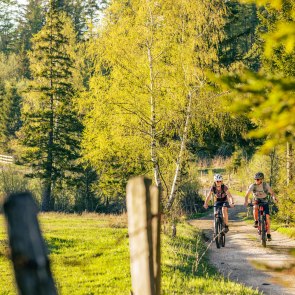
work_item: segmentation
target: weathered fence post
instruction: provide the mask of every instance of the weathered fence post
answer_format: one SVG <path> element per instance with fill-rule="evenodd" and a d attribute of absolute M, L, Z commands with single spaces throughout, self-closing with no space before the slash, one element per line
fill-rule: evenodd
<path fill-rule="evenodd" d="M 160 197 L 160 193 L 157 187 L 155 186 L 151 186 L 150 189 L 151 210 L 152 216 L 152 230 L 153 252 L 154 273 L 155 281 L 155 293 L 156 295 L 160 295 L 161 285 L 161 259 L 160 242 L 161 222 L 161 218 Z"/>
<path fill-rule="evenodd" d="M 160 216 L 160 196 L 157 188 L 151 185 L 151 180 L 143 177 L 137 177 L 130 180 L 127 185 L 127 202 L 128 224 L 130 251 L 132 285 L 133 295 L 160 295 Z"/>
<path fill-rule="evenodd" d="M 23 193 L 17 193 L 9 195 L 4 204 L 4 212 L 6 216 L 11 254 L 19 294 L 24 295 L 56 295 L 57 293 L 51 273 L 45 244 L 41 234 L 37 218 L 37 207 L 30 193 L 28 191 Z"/>

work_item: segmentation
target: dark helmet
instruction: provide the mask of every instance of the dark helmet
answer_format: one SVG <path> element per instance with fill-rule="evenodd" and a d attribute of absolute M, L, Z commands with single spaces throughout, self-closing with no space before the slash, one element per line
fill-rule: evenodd
<path fill-rule="evenodd" d="M 264 179 L 264 174 L 261 172 L 257 172 L 254 177 L 254 179 Z"/>

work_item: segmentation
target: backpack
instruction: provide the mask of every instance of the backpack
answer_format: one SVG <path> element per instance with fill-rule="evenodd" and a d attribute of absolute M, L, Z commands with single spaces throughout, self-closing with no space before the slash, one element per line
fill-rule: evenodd
<path fill-rule="evenodd" d="M 264 192 L 268 197 L 269 193 L 269 192 L 267 188 L 267 183 L 263 181 L 262 183 L 263 185 L 263 190 Z M 257 189 L 256 191 L 257 186 L 257 185 L 258 184 L 254 183 L 253 193 L 256 193 Z"/>

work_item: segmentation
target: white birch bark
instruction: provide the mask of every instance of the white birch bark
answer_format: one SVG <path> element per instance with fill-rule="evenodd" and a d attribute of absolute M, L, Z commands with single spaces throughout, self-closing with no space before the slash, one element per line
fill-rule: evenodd
<path fill-rule="evenodd" d="M 154 77 L 155 77 L 153 65 L 153 57 L 151 49 L 152 47 L 153 41 L 151 36 L 151 40 L 147 40 L 147 50 L 149 66 L 150 76 L 150 87 L 149 85 L 150 96 L 151 118 L 150 116 L 151 124 L 151 160 L 153 165 L 154 175 L 155 182 L 159 190 L 160 193 L 162 189 L 162 187 L 158 159 L 157 155 L 156 136 L 156 99 L 155 94 Z M 150 10 L 150 23 L 152 27 L 153 25 L 153 16 Z"/>
<path fill-rule="evenodd" d="M 181 165 L 183 160 L 183 156 L 187 140 L 189 124 L 190 124 L 191 113 L 192 101 L 192 94 L 193 93 L 189 92 L 188 97 L 188 102 L 186 115 L 186 119 L 183 132 L 179 154 L 177 159 L 175 172 L 173 181 L 168 201 L 166 207 L 167 210 L 170 210 L 172 206 L 176 196 L 177 187 L 179 182 L 179 176 L 181 169 Z"/>

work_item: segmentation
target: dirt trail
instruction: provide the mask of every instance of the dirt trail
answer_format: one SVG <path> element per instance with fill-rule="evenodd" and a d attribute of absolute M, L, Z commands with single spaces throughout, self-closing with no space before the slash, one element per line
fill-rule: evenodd
<path fill-rule="evenodd" d="M 209 250 L 209 257 L 211 262 L 223 275 L 231 280 L 239 282 L 270 295 L 295 295 L 295 257 L 289 254 L 290 250 L 295 248 L 295 240 L 290 239 L 283 235 L 276 232 L 272 232 L 272 241 L 267 243 L 267 247 L 263 248 L 258 237 L 256 229 L 250 225 L 243 222 L 239 216 L 239 212 L 245 212 L 245 207 L 243 206 L 244 198 L 234 196 L 236 207 L 229 210 L 229 227 L 230 231 L 226 234 L 226 244 L 224 248 L 217 249 L 213 242 Z M 212 238 L 213 215 L 196 220 L 190 220 L 191 224 L 203 230 L 203 231 L 209 242 Z M 279 270 L 287 265 L 288 269 Z M 255 261 L 259 263 L 255 267 Z"/>

